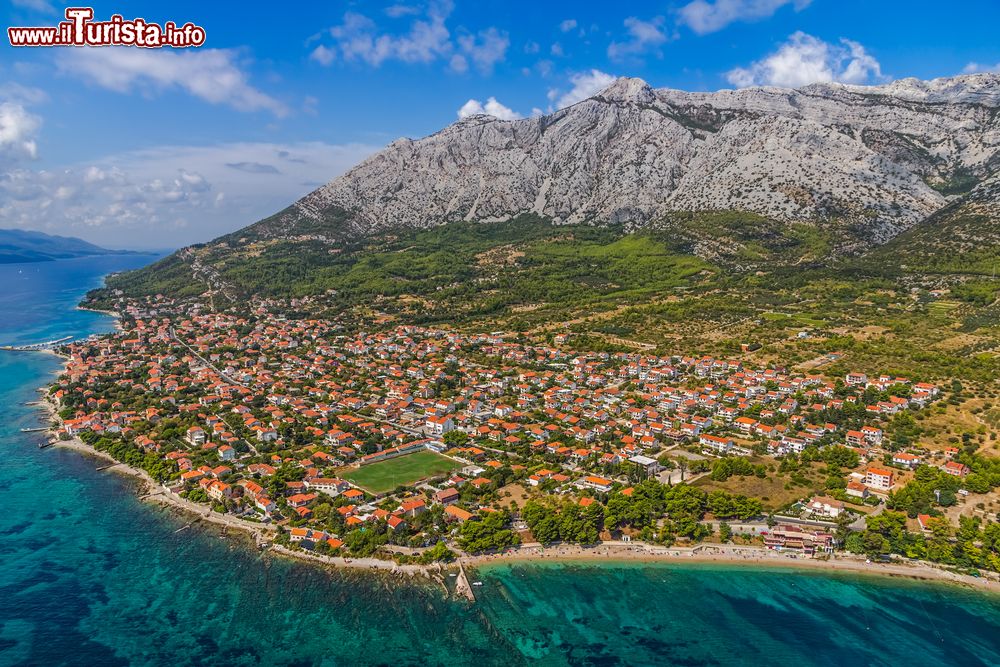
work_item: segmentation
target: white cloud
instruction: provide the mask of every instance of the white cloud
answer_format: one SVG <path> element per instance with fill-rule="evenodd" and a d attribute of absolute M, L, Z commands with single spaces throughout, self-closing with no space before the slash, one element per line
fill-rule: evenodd
<path fill-rule="evenodd" d="M 576 20 L 571 18 L 562 21 L 559 25 L 560 31 L 564 32 L 568 32 L 576 28 L 578 24 Z"/>
<path fill-rule="evenodd" d="M 880 64 L 876 58 L 867 53 L 866 49 L 858 42 L 842 38 L 841 43 L 848 51 L 847 56 L 840 52 L 841 63 L 846 62 L 837 78 L 840 82 L 852 84 L 863 84 L 873 79 L 880 80 L 885 78 L 882 74 Z M 837 47 L 833 47 L 833 51 L 837 51 Z"/>
<path fill-rule="evenodd" d="M 84 77 L 93 84 L 118 92 L 125 93 L 137 89 L 146 95 L 179 88 L 212 104 L 225 104 L 241 111 L 266 110 L 280 117 L 286 115 L 288 110 L 284 104 L 250 85 L 245 74 L 237 64 L 237 55 L 235 51 L 212 49 L 175 51 L 167 49 L 150 50 L 125 47 L 106 47 L 102 48 L 72 49 L 61 54 L 57 62 L 61 72 Z"/>
<path fill-rule="evenodd" d="M 336 51 L 323 45 L 319 45 L 310 54 L 310 60 L 314 60 L 324 66 L 329 66 L 336 58 Z"/>
<path fill-rule="evenodd" d="M 664 22 L 663 17 L 656 17 L 649 21 L 644 21 L 634 17 L 628 17 L 624 22 L 629 34 L 629 40 L 622 42 L 613 42 L 608 46 L 607 53 L 612 60 L 620 60 L 629 56 L 635 56 L 657 48 L 668 41 L 668 37 L 661 28 Z"/>
<path fill-rule="evenodd" d="M 381 26 L 366 15 L 351 11 L 345 13 L 341 23 L 309 39 L 307 43 L 329 36 L 331 43 L 318 45 L 310 54 L 310 58 L 324 65 L 330 65 L 337 59 L 347 62 L 358 62 L 377 68 L 387 62 L 396 61 L 412 64 L 427 64 L 444 60 L 452 71 L 463 73 L 473 66 L 483 74 L 489 74 L 496 64 L 504 60 L 510 43 L 509 35 L 493 27 L 460 35 L 454 40 L 446 22 L 453 9 L 452 0 L 433 0 L 424 8 L 408 5 L 392 5 L 383 12 L 393 19 L 408 19 L 401 25 Z"/>
<path fill-rule="evenodd" d="M 793 34 L 777 51 L 745 68 L 736 68 L 726 73 L 727 81 L 738 87 L 766 85 L 794 88 L 814 83 L 833 82 L 860 84 L 884 79 L 879 62 L 867 52 L 861 44 L 843 38 L 839 44 L 831 44 L 800 31 Z"/>
<path fill-rule="evenodd" d="M 166 247 L 208 240 L 268 216 L 359 162 L 378 148 L 361 144 L 335 145 L 314 142 L 293 144 L 241 143 L 197 147 L 168 146 L 114 155 L 90 163 L 49 170 L 14 169 L 0 174 L 0 227 L 13 227 L 80 236 L 111 247 Z"/>
<path fill-rule="evenodd" d="M 553 103 L 555 109 L 565 108 L 595 95 L 615 81 L 616 77 L 596 69 L 575 74 L 569 78 L 573 88 L 564 94 L 558 89 L 550 89 L 548 93 L 549 100 Z"/>
<path fill-rule="evenodd" d="M 419 8 L 412 6 L 400 4 L 388 6 L 384 11 L 384 13 L 391 18 L 400 18 L 404 16 L 419 14 Z"/>
<path fill-rule="evenodd" d="M 449 66 L 452 71 L 459 73 L 465 73 L 468 69 L 468 60 L 464 55 L 458 54 L 454 54 L 449 61 Z"/>
<path fill-rule="evenodd" d="M 718 31 L 735 22 L 757 20 L 769 17 L 782 7 L 791 4 L 797 12 L 810 5 L 811 0 L 716 0 L 712 2 L 705 0 L 694 0 L 678 10 L 678 23 L 685 25 L 698 34 L 706 34 Z"/>
<path fill-rule="evenodd" d="M 963 68 L 962 73 L 967 74 L 994 72 L 1000 72 L 1000 63 L 992 65 L 978 63 L 976 62 L 970 62 Z"/>
<path fill-rule="evenodd" d="M 43 103 L 49 99 L 47 93 L 41 89 L 27 86 L 11 81 L 7 81 L 0 88 L 0 101 L 8 101 L 31 105 Z"/>
<path fill-rule="evenodd" d="M 435 3 L 430 6 L 427 17 L 412 21 L 408 32 L 399 35 L 380 33 L 374 21 L 359 13 L 349 12 L 344 15 L 343 24 L 330 28 L 329 33 L 334 40 L 336 49 L 346 61 L 361 61 L 376 68 L 388 60 L 398 60 L 408 63 L 427 63 L 450 54 L 453 48 L 445 21 L 452 8 L 450 3 Z"/>
<path fill-rule="evenodd" d="M 457 114 L 460 119 L 479 114 L 484 114 L 492 116 L 502 120 L 515 120 L 524 117 L 519 113 L 497 101 L 496 97 L 489 97 L 485 104 L 475 99 L 470 99 L 458 110 Z"/>
<path fill-rule="evenodd" d="M 496 28 L 491 27 L 485 30 L 480 31 L 475 35 L 464 35 L 459 37 L 457 41 L 463 53 L 471 59 L 481 73 L 489 75 L 496 63 L 501 62 L 505 59 L 507 49 L 510 43 L 508 33 L 498 31 Z M 456 71 L 465 71 L 464 67 Z M 453 59 L 452 66 L 454 70 L 454 63 Z"/>
<path fill-rule="evenodd" d="M 44 13 L 52 14 L 56 13 L 55 7 L 47 0 L 13 0 L 12 5 Z"/>
<path fill-rule="evenodd" d="M 21 104 L 13 102 L 2 102 L 0 106 L 0 155 L 9 160 L 14 160 L 20 158 L 37 158 L 37 147 L 35 139 L 41 124 L 41 119 L 27 111 Z"/>

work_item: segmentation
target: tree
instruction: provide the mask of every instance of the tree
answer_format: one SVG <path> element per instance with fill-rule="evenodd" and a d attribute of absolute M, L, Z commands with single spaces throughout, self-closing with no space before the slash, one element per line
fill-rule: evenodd
<path fill-rule="evenodd" d="M 519 540 L 517 535 L 511 530 L 506 528 L 509 522 L 509 514 L 505 511 L 498 511 L 485 514 L 480 521 L 468 521 L 463 524 L 459 541 L 463 549 L 472 553 L 501 550 L 516 545 Z"/>
<path fill-rule="evenodd" d="M 866 528 L 863 534 L 863 552 L 873 556 L 892 552 L 897 553 L 906 553 L 905 548 L 908 543 L 908 535 L 905 527 L 906 515 L 900 512 L 886 511 L 878 515 L 869 515 L 866 520 Z"/>
<path fill-rule="evenodd" d="M 464 431 L 454 430 L 444 434 L 443 438 L 443 442 L 450 448 L 464 447 L 469 440 L 469 436 Z"/>
<path fill-rule="evenodd" d="M 838 446 L 827 447 L 821 450 L 821 457 L 827 464 L 839 466 L 841 468 L 855 468 L 859 462 L 859 455 L 853 450 L 846 447 L 837 445 Z"/>
<path fill-rule="evenodd" d="M 435 562 L 449 562 L 455 559 L 455 553 L 449 549 L 444 542 L 439 541 L 432 547 L 423 552 L 420 559 L 424 564 Z"/>
<path fill-rule="evenodd" d="M 353 530 L 344 537 L 344 541 L 353 556 L 360 558 L 370 556 L 376 552 L 379 548 L 388 542 L 388 537 L 385 531 L 386 529 L 384 523 L 376 522 L 375 525 L 370 526 L 363 530 Z"/>
<path fill-rule="evenodd" d="M 719 526 L 719 534 L 721 542 L 725 543 L 730 541 L 732 534 L 732 530 L 729 524 L 725 522 L 721 522 Z"/>

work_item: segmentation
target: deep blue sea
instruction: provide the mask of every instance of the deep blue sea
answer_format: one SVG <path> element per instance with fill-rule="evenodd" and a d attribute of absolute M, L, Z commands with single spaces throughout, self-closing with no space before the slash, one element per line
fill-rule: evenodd
<path fill-rule="evenodd" d="M 167 509 L 138 502 L 132 481 L 110 472 L 96 472 L 96 461 L 60 448 L 37 449 L 40 434 L 20 434 L 19 428 L 38 425 L 39 414 L 25 404 L 59 367 L 56 357 L 44 354 L 0 352 L 0 665 L 477 665 L 821 665 L 878 666 L 1000 665 L 1000 598 L 953 587 L 871 577 L 694 565 L 495 565 L 480 569 L 479 601 L 475 605 L 445 599 L 439 587 L 403 584 L 365 573 L 342 573 L 260 555 L 209 527 L 175 532 L 185 522 Z M 139 265 L 150 258 L 125 256 L 0 267 L 0 343 L 37 341 L 110 330 L 111 319 L 74 309 L 81 295 L 106 273 Z"/>

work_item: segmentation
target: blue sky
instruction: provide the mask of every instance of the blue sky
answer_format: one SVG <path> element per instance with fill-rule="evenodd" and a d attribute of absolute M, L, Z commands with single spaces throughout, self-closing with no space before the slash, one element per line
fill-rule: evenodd
<path fill-rule="evenodd" d="M 651 2 L 396 1 L 392 2 L 281 3 L 286 13 L 240 8 L 241 2 L 99 2 L 93 5 L 98 21 L 117 13 L 154 22 L 194 22 L 207 30 L 207 43 L 198 49 L 74 48 L 13 49 L 4 38 L 0 51 L 0 227 L 19 227 L 72 235 L 116 247 L 174 247 L 215 237 L 276 211 L 399 136 L 420 137 L 475 111 L 509 118 L 549 112 L 594 93 L 618 75 L 639 76 L 656 87 L 703 90 L 770 84 L 795 87 L 819 80 L 871 84 L 907 77 L 929 78 L 1000 69 L 1000 3 L 988 0 L 951 3 L 832 0 L 686 0 Z M 0 11 L 4 26 L 56 24 L 65 6 L 53 0 L 8 0 Z"/>

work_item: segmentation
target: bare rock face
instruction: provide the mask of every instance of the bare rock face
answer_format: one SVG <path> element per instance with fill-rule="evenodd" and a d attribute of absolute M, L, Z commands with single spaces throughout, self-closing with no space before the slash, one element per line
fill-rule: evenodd
<path fill-rule="evenodd" d="M 741 209 L 781 221 L 850 224 L 873 244 L 884 243 L 1000 171 L 1000 74 L 983 74 L 925 81 L 906 79 L 882 86 L 812 85 L 800 89 L 752 88 L 703 93 L 653 89 L 640 79 L 622 77 L 596 96 L 546 116 L 510 121 L 480 115 L 466 118 L 420 140 L 401 139 L 280 213 L 254 226 L 256 234 L 269 238 L 309 234 L 367 234 L 399 228 L 424 228 L 456 220 L 497 221 L 530 211 L 563 223 L 625 223 L 639 227 L 671 211 Z"/>

